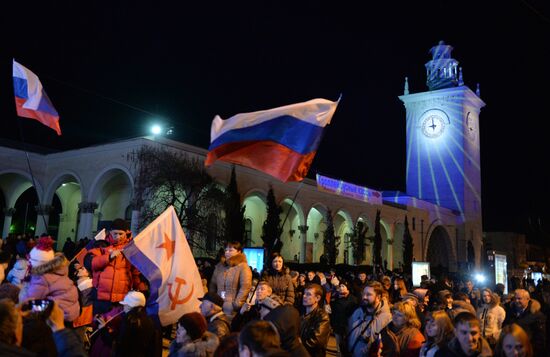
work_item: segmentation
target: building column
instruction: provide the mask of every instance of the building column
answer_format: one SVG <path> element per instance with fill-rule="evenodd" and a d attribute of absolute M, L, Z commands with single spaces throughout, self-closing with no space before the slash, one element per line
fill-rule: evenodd
<path fill-rule="evenodd" d="M 2 235 L 2 239 L 6 238 L 9 234 L 10 233 L 10 229 L 13 213 L 14 215 L 16 211 L 15 208 L 4 208 L 4 223 Z"/>
<path fill-rule="evenodd" d="M 97 202 L 79 202 L 78 206 L 80 210 L 80 220 L 78 232 L 78 239 L 85 237 L 92 239 L 92 226 L 94 217 L 94 213 L 98 206 Z"/>
<path fill-rule="evenodd" d="M 297 226 L 300 233 L 300 237 L 302 241 L 300 253 L 300 260 L 299 258 L 300 263 L 305 263 L 306 254 L 307 246 L 307 234 L 308 226 L 306 225 Z"/>
<path fill-rule="evenodd" d="M 132 232 L 133 237 L 135 237 L 138 233 L 139 226 L 140 212 L 140 207 L 135 200 L 132 200 L 131 204 L 132 210 L 130 228 Z"/>
<path fill-rule="evenodd" d="M 54 209 L 52 205 L 43 204 L 39 204 L 34 207 L 37 213 L 37 217 L 35 233 L 36 236 L 39 236 L 43 234 L 48 234 L 48 229 L 47 229 L 49 221 L 49 214 Z"/>

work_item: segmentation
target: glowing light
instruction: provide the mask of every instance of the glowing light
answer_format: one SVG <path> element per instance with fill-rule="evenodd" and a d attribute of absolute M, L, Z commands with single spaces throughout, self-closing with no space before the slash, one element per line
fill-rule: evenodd
<path fill-rule="evenodd" d="M 479 273 L 475 275 L 475 280 L 480 283 L 481 283 L 485 282 L 486 278 L 485 276 Z"/>
<path fill-rule="evenodd" d="M 151 128 L 151 130 L 152 134 L 157 135 L 159 135 L 162 131 L 162 129 L 160 125 L 153 125 Z"/>

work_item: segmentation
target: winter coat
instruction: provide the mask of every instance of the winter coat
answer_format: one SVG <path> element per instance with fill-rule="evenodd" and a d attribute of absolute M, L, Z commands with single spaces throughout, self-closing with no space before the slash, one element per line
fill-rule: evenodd
<path fill-rule="evenodd" d="M 449 343 L 438 350 L 434 355 L 434 357 L 489 357 L 493 356 L 492 351 L 488 343 L 484 338 L 480 337 L 476 350 L 473 355 L 468 356 L 461 350 L 460 343 L 455 336 Z"/>
<path fill-rule="evenodd" d="M 57 253 L 53 259 L 43 264 L 31 269 L 31 277 L 29 282 L 24 284 L 20 294 L 20 301 L 24 301 L 30 299 L 43 299 L 47 298 L 56 301 L 64 312 L 64 319 L 67 321 L 72 321 L 78 317 L 80 313 L 80 308 L 77 288 L 68 276 L 68 261 L 62 253 Z"/>
<path fill-rule="evenodd" d="M 302 317 L 300 332 L 301 340 L 305 347 L 312 357 L 324 357 L 326 353 L 326 349 L 330 333 L 330 321 L 329 316 L 323 307 L 319 306 L 317 308 Z"/>
<path fill-rule="evenodd" d="M 217 336 L 210 332 L 206 331 L 201 338 L 182 344 L 176 342 L 176 339 L 171 343 L 169 351 L 169 357 L 211 357 L 214 353 L 219 344 L 219 340 Z"/>
<path fill-rule="evenodd" d="M 546 349 L 546 316 L 541 311 L 541 305 L 537 300 L 531 299 L 526 309 L 518 315 L 514 304 L 509 304 L 506 309 L 506 317 L 503 324 L 505 326 L 509 324 L 516 323 L 526 332 L 533 347 L 534 352 L 534 356 L 545 355 Z"/>
<path fill-rule="evenodd" d="M 210 284 L 209 291 L 217 294 L 223 297 L 222 290 L 225 294 L 223 308 L 224 313 L 228 315 L 232 315 L 241 308 L 244 303 L 247 296 L 250 291 L 252 280 L 252 273 L 248 265 L 245 254 L 239 253 L 229 259 L 224 263 L 218 263 L 215 268 Z"/>
<path fill-rule="evenodd" d="M 8 282 L 9 282 L 20 287 L 21 287 L 23 280 L 26 276 L 28 267 L 28 263 L 27 260 L 23 259 L 17 259 L 17 260 L 13 267 L 9 272 L 6 278 Z"/>
<path fill-rule="evenodd" d="M 371 315 L 362 307 L 357 308 L 348 321 L 348 348 L 352 356 L 357 357 L 367 355 L 370 346 L 377 336 L 392 320 L 392 316 L 388 304 L 385 300 L 382 300 L 380 304 Z"/>
<path fill-rule="evenodd" d="M 438 350 L 439 350 L 439 346 L 438 345 L 434 343 L 429 343 L 427 342 L 422 345 L 419 355 L 419 357 L 434 357 Z"/>
<path fill-rule="evenodd" d="M 274 309 L 265 316 L 263 320 L 271 322 L 275 325 L 279 334 L 281 342 L 281 347 L 288 352 L 291 357 L 308 357 L 309 353 L 300 340 L 300 316 L 298 310 L 292 306 L 288 305 L 283 305 Z"/>
<path fill-rule="evenodd" d="M 483 303 L 477 310 L 477 316 L 481 323 L 481 330 L 482 336 L 488 340 L 489 342 L 493 341 L 495 343 L 499 339 L 502 327 L 504 321 L 506 316 L 506 312 L 499 304 L 499 298 L 497 294 L 493 294 L 492 303 L 488 305 Z"/>
<path fill-rule="evenodd" d="M 348 319 L 353 313 L 359 305 L 357 300 L 355 296 L 350 293 L 347 297 L 337 297 L 332 299 L 330 304 L 331 308 L 330 320 L 334 333 L 338 334 L 343 336 L 346 332 L 347 329 Z"/>
<path fill-rule="evenodd" d="M 274 294 L 280 297 L 284 304 L 293 305 L 295 300 L 294 287 L 290 275 L 270 269 L 268 273 L 264 276 L 264 280 L 266 280 L 272 289 L 273 293 Z"/>
<path fill-rule="evenodd" d="M 397 329 L 391 322 L 388 327 L 396 336 L 399 347 L 400 352 L 399 356 L 406 357 L 410 357 L 419 356 L 419 352 L 425 339 L 421 332 L 417 328 L 410 326 L 405 326 L 399 329 Z"/>
<path fill-rule="evenodd" d="M 97 293 L 97 300 L 116 302 L 123 300 L 126 294 L 132 289 L 144 291 L 146 288 L 140 279 L 140 272 L 127 260 L 123 254 L 118 255 L 115 259 L 110 259 L 111 252 L 116 249 L 122 250 L 126 244 L 120 244 L 113 246 L 103 247 L 91 249 L 86 256 L 86 260 L 91 260 L 92 281 Z"/>
<path fill-rule="evenodd" d="M 230 329 L 231 325 L 227 317 L 224 313 L 220 311 L 220 312 L 213 315 L 207 318 L 208 325 L 207 326 L 208 331 L 214 333 L 220 340 L 231 333 Z"/>

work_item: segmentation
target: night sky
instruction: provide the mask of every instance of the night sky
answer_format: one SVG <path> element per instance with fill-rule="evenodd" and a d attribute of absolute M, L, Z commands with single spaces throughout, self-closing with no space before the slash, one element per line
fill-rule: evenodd
<path fill-rule="evenodd" d="M 322 142 L 309 176 L 319 173 L 376 189 L 405 191 L 405 108 L 396 96 L 403 95 L 404 76 L 408 76 L 411 93 L 427 91 L 424 65 L 430 58 L 428 50 L 442 40 L 454 47 L 453 55 L 463 69 L 464 81 L 473 91 L 480 82 L 481 96 L 487 105 L 480 114 L 482 185 L 484 230 L 507 230 L 550 234 L 550 191 L 548 123 L 550 117 L 547 104 L 550 92 L 550 6 L 541 0 L 486 3 L 474 1 L 340 2 L 299 1 L 199 2 L 177 6 L 158 1 L 86 2 L 43 1 L 20 12 L 21 8 L 3 10 L 4 40 L 1 52 L 0 134 L 2 138 L 20 141 L 17 121 L 21 124 L 25 141 L 52 148 L 66 149 L 145 135 L 153 121 L 174 127 L 173 139 L 208 148 L 211 122 L 216 113 L 225 118 L 234 114 L 265 109 L 321 97 L 335 101 L 342 92 L 343 98 Z M 12 57 L 38 75 L 61 118 L 62 137 L 34 120 L 16 118 L 12 87 Z"/>

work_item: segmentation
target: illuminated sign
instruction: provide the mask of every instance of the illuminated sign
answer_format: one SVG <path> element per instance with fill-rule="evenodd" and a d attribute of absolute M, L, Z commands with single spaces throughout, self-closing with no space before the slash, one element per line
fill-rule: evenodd
<path fill-rule="evenodd" d="M 503 284 L 505 288 L 503 293 L 508 294 L 507 264 L 507 260 L 506 255 L 499 254 L 495 254 L 494 260 L 495 274 L 495 284 Z"/>
<path fill-rule="evenodd" d="M 413 286 L 417 286 L 417 287 L 421 285 L 421 277 L 425 274 L 428 278 L 432 277 L 430 275 L 430 263 L 428 262 L 412 262 L 412 270 Z"/>
<path fill-rule="evenodd" d="M 382 204 L 382 194 L 378 191 L 349 183 L 317 174 L 316 176 L 317 186 L 320 191 L 332 193 L 341 196 L 375 204 Z"/>
<path fill-rule="evenodd" d="M 262 271 L 264 267 L 264 249 L 262 248 L 252 248 L 248 247 L 243 249 L 243 253 L 244 253 L 247 259 L 248 265 L 252 267 L 252 268 L 256 268 L 258 272 Z"/>

